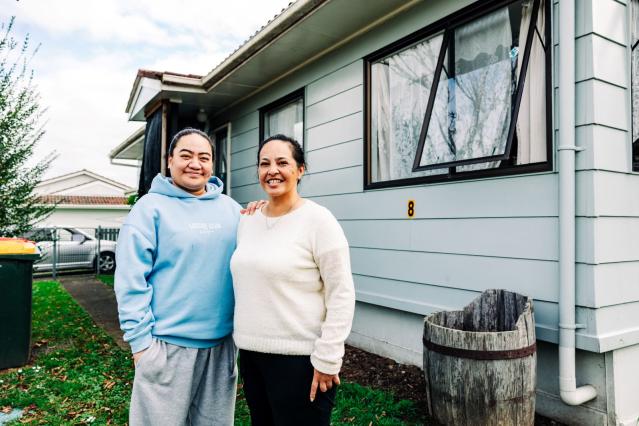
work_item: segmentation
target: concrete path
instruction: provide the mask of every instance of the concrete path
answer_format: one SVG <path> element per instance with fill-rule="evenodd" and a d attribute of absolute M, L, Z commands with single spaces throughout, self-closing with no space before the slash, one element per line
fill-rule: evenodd
<path fill-rule="evenodd" d="M 87 312 L 91 316 L 95 323 L 106 331 L 120 347 L 128 351 L 130 350 L 129 345 L 123 341 L 118 319 L 117 304 L 113 289 L 95 278 L 93 275 L 72 275 L 59 277 L 61 284 L 70 294 Z"/>

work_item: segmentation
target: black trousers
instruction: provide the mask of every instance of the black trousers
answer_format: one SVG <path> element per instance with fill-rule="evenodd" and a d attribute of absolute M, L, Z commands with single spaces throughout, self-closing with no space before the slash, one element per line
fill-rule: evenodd
<path fill-rule="evenodd" d="M 314 370 L 309 356 L 300 356 L 271 354 L 240 350 L 240 372 L 243 382 L 244 393 L 249 407 L 252 426 L 325 426 L 330 425 L 330 419 L 336 393 L 336 386 L 326 392 L 321 392 L 318 388 L 315 400 L 311 403 L 309 396 Z"/>

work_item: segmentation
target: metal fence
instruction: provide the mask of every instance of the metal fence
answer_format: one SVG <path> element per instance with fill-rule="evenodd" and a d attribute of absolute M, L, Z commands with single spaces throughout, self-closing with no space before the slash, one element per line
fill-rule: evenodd
<path fill-rule="evenodd" d="M 24 236 L 29 239 L 36 242 L 41 254 L 41 258 L 34 263 L 34 272 L 44 275 L 50 275 L 55 279 L 60 272 L 82 271 L 91 272 L 97 274 L 112 274 L 115 269 L 115 250 L 119 229 L 111 228 L 45 227 L 47 228 L 35 228 Z"/>

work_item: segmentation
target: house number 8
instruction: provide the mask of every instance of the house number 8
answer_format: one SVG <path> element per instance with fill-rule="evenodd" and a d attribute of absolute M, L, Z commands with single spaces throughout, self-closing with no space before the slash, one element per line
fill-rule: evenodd
<path fill-rule="evenodd" d="M 407 214 L 409 218 L 412 218 L 414 216 L 415 212 L 415 201 L 413 200 L 409 200 L 408 203 Z"/>

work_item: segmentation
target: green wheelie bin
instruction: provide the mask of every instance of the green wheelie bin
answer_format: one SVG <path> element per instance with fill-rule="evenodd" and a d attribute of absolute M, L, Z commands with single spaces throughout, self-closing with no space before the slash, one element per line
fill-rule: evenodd
<path fill-rule="evenodd" d="M 0 253 L 0 369 L 22 366 L 28 362 L 30 355 L 31 341 L 32 293 L 32 278 L 33 264 L 41 255 L 37 253 L 27 254 L 20 254 Z"/>

